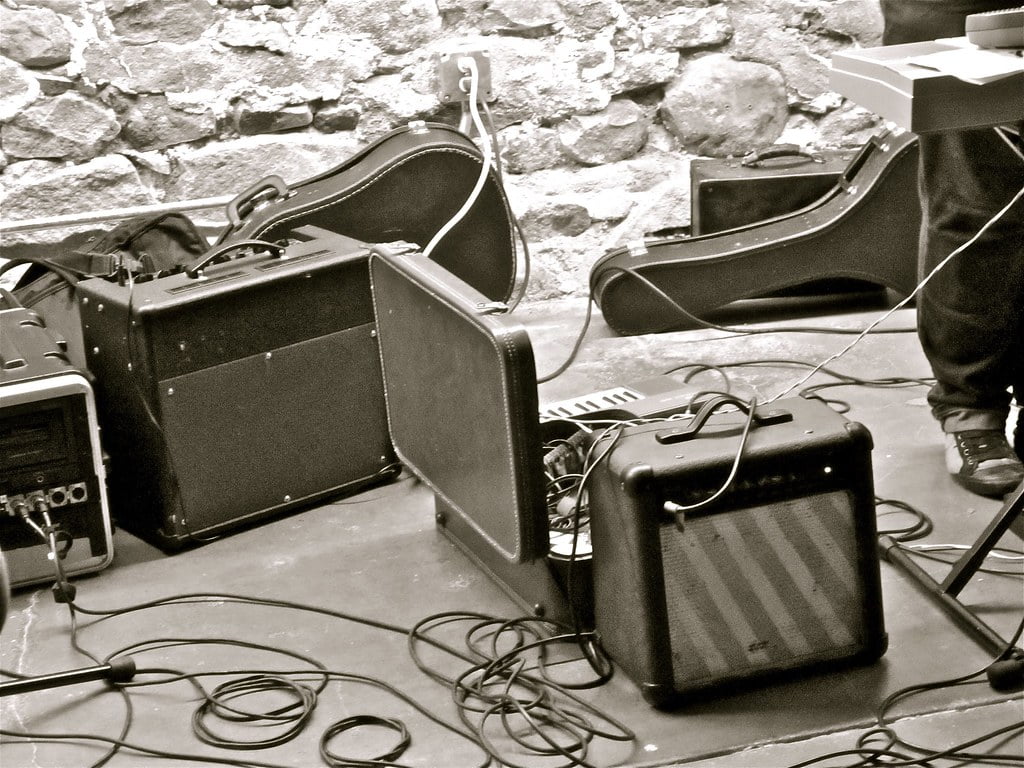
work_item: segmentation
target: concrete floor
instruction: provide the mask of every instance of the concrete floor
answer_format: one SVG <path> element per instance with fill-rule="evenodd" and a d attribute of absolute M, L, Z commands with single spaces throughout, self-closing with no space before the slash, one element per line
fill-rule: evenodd
<path fill-rule="evenodd" d="M 405 628 L 439 611 L 473 611 L 508 617 L 520 614 L 515 605 L 435 528 L 432 493 L 405 474 L 393 482 L 231 535 L 196 549 L 170 556 L 119 530 L 114 564 L 97 574 L 77 578 L 79 606 L 95 611 L 122 608 L 182 593 L 234 593 L 301 603 Z M 873 726 L 879 703 L 897 689 L 983 670 L 991 658 L 893 566 L 882 563 L 882 587 L 889 648 L 878 663 L 730 693 L 668 712 L 650 708 L 625 674 L 581 696 L 636 732 L 630 743 L 596 737 L 586 760 L 595 766 L 786 766 L 855 746 L 858 736 Z M 79 612 L 77 642 L 97 657 L 159 638 L 227 638 L 280 646 L 313 656 L 331 670 L 382 678 L 449 723 L 458 723 L 450 692 L 414 667 L 402 634 L 319 613 L 217 600 L 143 609 L 101 621 Z M 318 735 L 340 717 L 368 713 L 403 719 L 413 737 L 402 766 L 480 766 L 482 753 L 381 688 L 350 681 L 328 685 L 305 732 L 285 746 L 246 752 L 219 750 L 199 742 L 189 727 L 197 694 L 184 682 L 130 689 L 132 723 L 125 740 L 150 748 L 240 760 L 244 765 L 319 766 Z M 924 510 L 935 529 L 922 543 L 971 544 L 1000 508 L 1000 501 L 973 496 L 954 484 L 943 469 L 940 435 L 928 412 L 922 387 L 887 389 L 844 387 L 830 392 L 851 404 L 848 417 L 866 425 L 873 435 L 875 494 L 901 500 Z M 564 375 L 540 387 L 541 400 L 555 400 L 653 375 L 687 363 L 789 358 L 818 362 L 848 345 L 851 336 L 784 333 L 742 337 L 711 330 L 622 338 L 610 333 L 598 314 L 576 362 Z M 906 740 L 938 751 L 1024 719 L 1022 695 L 994 692 L 982 681 L 935 691 L 899 703 L 892 716 L 894 730 Z M 42 674 L 92 664 L 73 648 L 69 611 L 53 601 L 47 588 L 17 590 L 2 635 L 2 668 L 25 674 Z M 3 729 L 118 737 L 126 721 L 126 701 L 97 682 L 3 699 Z M 264 651 L 208 643 L 188 647 L 173 645 L 133 651 L 140 668 L 166 667 L 194 672 L 289 667 Z M 868 336 L 831 368 L 862 377 L 929 375 L 913 333 Z M 583 318 L 584 303 L 568 300 L 519 310 L 529 327 L 540 375 L 561 363 Z M 978 574 L 961 598 L 1001 634 L 1010 636 L 1024 612 L 1020 561 L 1000 565 L 1017 576 Z M 73 744 L 21 743 L 5 737 L 0 754 L 4 767 L 89 765 L 103 756 L 108 746 L 78 739 Z M 802 370 L 759 367 L 732 369 L 735 390 L 771 397 L 802 378 Z M 774 324 L 861 327 L 881 310 L 861 307 L 839 314 Z M 971 748 L 1024 758 L 1021 729 Z M 184 766 L 183 759 L 152 758 L 124 749 L 106 764 L 113 766 Z M 336 751 L 383 749 L 366 729 L 350 742 L 331 742 Z M 507 751 L 509 765 L 560 766 L 565 760 Z M 879 528 L 900 528 L 910 517 L 883 509 Z M 911 327 L 914 310 L 900 310 L 886 327 Z M 949 566 L 922 560 L 924 566 L 940 579 Z M 817 765 L 856 765 L 860 759 L 850 755 Z M 708 372 L 697 382 L 717 388 L 716 374 Z M 1020 550 L 1020 539 L 1009 533 L 1002 545 Z M 964 765 L 940 758 L 929 765 Z"/>

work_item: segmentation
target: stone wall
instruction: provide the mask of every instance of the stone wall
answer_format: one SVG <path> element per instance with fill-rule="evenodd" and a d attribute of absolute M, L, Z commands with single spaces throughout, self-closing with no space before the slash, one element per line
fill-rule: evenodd
<path fill-rule="evenodd" d="M 882 21 L 874 0 L 248 0 L 3 0 L 0 10 L 0 191 L 4 221 L 233 194 L 272 172 L 294 182 L 332 167 L 370 140 L 414 118 L 459 124 L 461 109 L 441 97 L 437 73 L 440 55 L 464 46 L 486 51 L 491 67 L 491 116 L 499 134 L 508 193 L 530 243 L 533 260 L 531 299 L 585 292 L 589 265 L 609 247 L 647 234 L 685 232 L 689 222 L 689 161 L 696 156 L 728 156 L 783 140 L 811 148 L 858 146 L 879 127 L 878 119 L 828 91 L 828 61 L 837 49 L 878 44 Z M 4 244 L 59 241 L 69 229 L 5 236 Z M 220 210 L 193 215 L 217 227 Z"/>

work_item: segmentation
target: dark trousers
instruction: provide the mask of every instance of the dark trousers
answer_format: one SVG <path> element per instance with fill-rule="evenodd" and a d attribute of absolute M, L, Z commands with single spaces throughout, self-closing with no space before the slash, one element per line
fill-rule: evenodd
<path fill-rule="evenodd" d="M 1024 201 L 1019 200 L 980 239 L 954 258 L 926 285 L 918 299 L 918 324 L 920 341 L 937 380 L 927 399 L 946 432 L 1005 427 L 1012 391 L 1019 405 L 1024 403 Z M 919 187 L 923 212 L 919 267 L 922 277 L 971 238 L 1024 187 L 1024 163 L 994 128 L 927 133 L 919 136 L 920 158 Z M 965 16 L 970 13 L 1020 6 L 1020 2 L 969 0 L 880 0 L 885 22 L 884 45 L 963 36 Z M 1024 147 L 1018 135 L 1012 139 L 1020 151 Z"/>

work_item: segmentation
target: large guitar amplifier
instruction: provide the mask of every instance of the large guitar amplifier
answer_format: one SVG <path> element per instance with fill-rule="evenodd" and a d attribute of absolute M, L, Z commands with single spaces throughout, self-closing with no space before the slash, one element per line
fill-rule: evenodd
<path fill-rule="evenodd" d="M 875 660 L 886 650 L 877 549 L 869 434 L 863 426 L 847 420 L 820 401 L 791 397 L 761 408 L 741 452 L 743 411 L 711 413 L 706 422 L 661 422 L 626 428 L 617 438 L 604 433 L 609 452 L 594 470 L 590 492 L 595 624 L 603 645 L 653 704 L 664 706 L 758 681 Z M 727 484 L 737 453 L 741 456 L 733 480 Z"/>
<path fill-rule="evenodd" d="M 112 515 L 122 527 L 168 550 L 200 542 L 246 524 L 395 476 L 398 471 L 388 435 L 367 271 L 368 252 L 360 242 L 309 226 L 292 233 L 286 247 L 247 249 L 243 241 L 229 260 L 133 283 L 97 278 L 80 282 L 78 289 L 87 363 L 95 378 L 103 441 L 112 461 L 109 482 Z"/>
<path fill-rule="evenodd" d="M 55 548 L 66 576 L 97 571 L 107 566 L 114 556 L 105 482 L 105 473 L 93 390 L 87 377 L 68 361 L 66 342 L 48 329 L 38 314 L 0 296 L 0 547 L 9 572 L 10 584 L 15 587 L 55 580 L 54 562 L 49 558 Z"/>

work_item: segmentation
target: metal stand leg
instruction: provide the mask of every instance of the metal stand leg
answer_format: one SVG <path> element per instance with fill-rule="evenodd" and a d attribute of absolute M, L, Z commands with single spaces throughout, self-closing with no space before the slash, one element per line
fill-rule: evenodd
<path fill-rule="evenodd" d="M 963 629 L 987 651 L 999 659 L 995 664 L 997 675 L 988 675 L 993 686 L 1000 690 L 1014 689 L 1024 684 L 1024 651 L 1018 647 L 1008 647 L 1008 642 L 960 602 L 956 597 L 981 566 L 985 558 L 1001 537 L 1013 524 L 1021 522 L 1024 509 L 1024 481 L 1006 499 L 1002 507 L 972 547 L 954 565 L 947 577 L 940 583 L 936 581 L 907 555 L 892 537 L 884 535 L 879 538 L 879 547 L 881 555 L 906 573 Z"/>
<path fill-rule="evenodd" d="M 109 682 L 128 682 L 133 678 L 136 670 L 135 663 L 131 657 L 120 657 L 112 660 L 109 664 L 57 673 L 26 678 L 0 684 L 0 696 L 21 694 L 92 681 L 105 680 Z"/>

